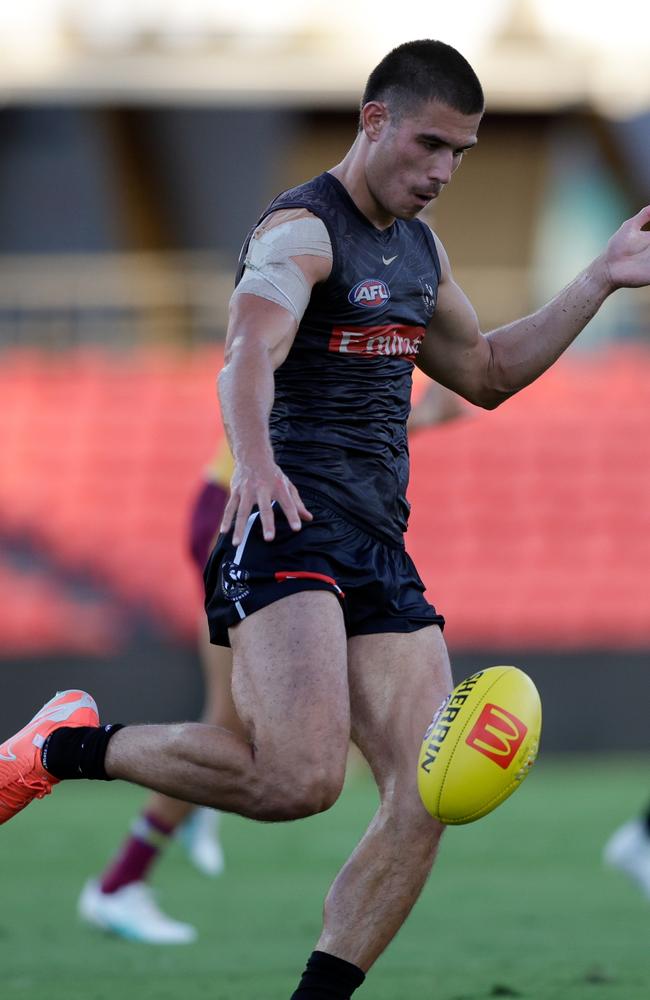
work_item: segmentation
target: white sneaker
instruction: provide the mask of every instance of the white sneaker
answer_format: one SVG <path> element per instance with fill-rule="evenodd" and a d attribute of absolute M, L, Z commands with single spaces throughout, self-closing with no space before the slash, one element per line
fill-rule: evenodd
<path fill-rule="evenodd" d="M 223 872 L 225 865 L 224 853 L 219 838 L 220 812 L 207 807 L 200 807 L 195 809 L 181 827 L 179 833 L 180 838 L 190 860 L 197 869 L 205 875 L 215 877 Z"/>
<path fill-rule="evenodd" d="M 133 882 L 112 893 L 103 893 L 97 880 L 89 880 L 85 885 L 78 902 L 78 913 L 83 921 L 126 939 L 154 944 L 177 944 L 190 943 L 196 940 L 197 932 L 193 926 L 174 920 L 163 913 L 157 906 L 152 889 L 144 882 Z"/>
<path fill-rule="evenodd" d="M 603 859 L 606 864 L 622 871 L 630 877 L 648 898 L 650 898 L 650 836 L 643 821 L 636 819 L 627 823 L 615 831 L 604 847 Z"/>

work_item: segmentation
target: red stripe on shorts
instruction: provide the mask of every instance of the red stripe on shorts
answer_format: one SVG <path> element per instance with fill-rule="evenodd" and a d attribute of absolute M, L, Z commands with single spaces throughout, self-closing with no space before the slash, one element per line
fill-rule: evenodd
<path fill-rule="evenodd" d="M 327 575 L 315 572 L 305 571 L 279 571 L 275 573 L 275 579 L 280 582 L 292 579 L 310 579 L 319 580 L 328 583 L 333 587 L 340 598 L 346 597 L 344 593 L 333 578 Z"/>

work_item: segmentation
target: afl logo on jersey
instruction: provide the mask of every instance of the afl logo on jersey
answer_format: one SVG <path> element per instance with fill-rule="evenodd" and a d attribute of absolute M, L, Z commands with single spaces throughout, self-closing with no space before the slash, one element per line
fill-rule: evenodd
<path fill-rule="evenodd" d="M 348 298 L 350 303 L 367 308 L 376 308 L 385 304 L 390 298 L 390 292 L 386 283 L 380 279 L 372 278 L 362 280 L 353 287 L 349 293 Z"/>

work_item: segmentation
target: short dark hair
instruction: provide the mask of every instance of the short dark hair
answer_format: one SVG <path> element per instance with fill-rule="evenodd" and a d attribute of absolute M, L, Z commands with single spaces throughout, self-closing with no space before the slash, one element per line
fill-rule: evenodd
<path fill-rule="evenodd" d="M 404 43 L 387 54 L 370 74 L 362 97 L 361 108 L 370 101 L 380 101 L 386 103 L 396 118 L 413 111 L 424 101 L 437 100 L 466 115 L 481 113 L 484 108 L 484 96 L 480 81 L 468 61 L 452 46 L 438 40 L 424 39 Z"/>

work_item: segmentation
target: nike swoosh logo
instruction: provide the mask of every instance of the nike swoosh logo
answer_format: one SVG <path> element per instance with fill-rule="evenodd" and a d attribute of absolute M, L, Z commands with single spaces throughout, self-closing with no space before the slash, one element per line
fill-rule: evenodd
<path fill-rule="evenodd" d="M 382 258 L 383 264 L 387 266 L 391 264 L 399 255 L 394 255 L 394 256 L 387 259 L 382 254 Z"/>

